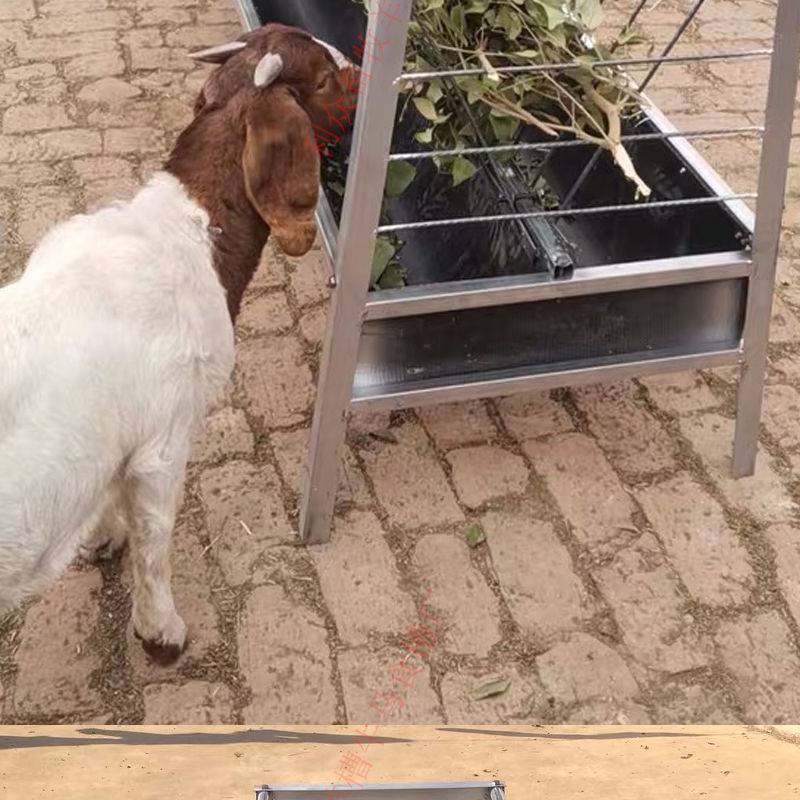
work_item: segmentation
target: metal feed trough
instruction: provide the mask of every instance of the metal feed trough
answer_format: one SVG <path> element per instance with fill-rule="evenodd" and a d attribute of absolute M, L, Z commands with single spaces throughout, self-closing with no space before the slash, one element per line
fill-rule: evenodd
<path fill-rule="evenodd" d="M 543 142 L 525 128 L 515 145 L 474 149 L 483 166 L 469 185 L 440 196 L 431 159 L 435 152 L 409 146 L 408 122 L 394 126 L 412 0 L 373 0 L 364 42 L 381 42 L 381 58 L 373 58 L 361 86 L 346 171 L 346 188 L 337 221 L 337 196 L 322 193 L 317 219 L 333 268 L 331 302 L 323 351 L 300 522 L 301 538 L 310 543 L 328 541 L 349 409 L 397 409 L 431 403 L 489 397 L 673 371 L 729 365 L 741 365 L 733 466 L 736 477 L 754 473 L 777 254 L 782 217 L 800 50 L 800 2 L 779 0 L 774 49 L 675 55 L 672 49 L 705 0 L 696 0 L 666 50 L 654 57 L 611 61 L 627 70 L 646 67 L 645 88 L 662 63 L 772 59 L 765 128 L 677 131 L 654 106 L 624 135 L 642 176 L 654 190 L 648 203 L 633 203 L 630 188 L 605 152 L 570 141 Z M 302 26 L 349 54 L 364 32 L 364 16 L 351 0 L 239 0 L 249 27 L 275 21 Z M 745 134 L 763 137 L 759 195 L 735 195 L 689 142 Z M 398 230 L 406 242 L 402 255 L 409 285 L 399 289 L 368 291 L 376 234 Z M 494 162 L 498 151 L 537 154 L 536 166 L 557 196 L 558 208 L 546 212 L 533 205 L 523 176 Z M 390 205 L 390 223 L 381 225 L 381 202 L 389 159 L 412 160 L 421 167 L 409 198 Z M 563 70 L 561 64 L 513 68 L 519 71 Z M 757 199 L 757 219 L 743 201 Z M 455 72 L 437 72 L 446 85 Z M 647 0 L 638 0 L 633 17 L 641 12 Z M 402 75 L 413 82 L 432 75 Z"/>
<path fill-rule="evenodd" d="M 505 800 L 505 784 L 500 781 L 472 781 L 474 782 L 365 784 L 349 786 L 323 785 L 265 785 L 255 789 L 256 800 Z"/>

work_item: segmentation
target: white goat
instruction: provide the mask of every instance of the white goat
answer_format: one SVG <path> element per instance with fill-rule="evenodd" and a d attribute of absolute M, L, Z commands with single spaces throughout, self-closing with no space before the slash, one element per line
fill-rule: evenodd
<path fill-rule="evenodd" d="M 233 319 L 271 228 L 285 252 L 299 256 L 312 245 L 320 165 L 312 125 L 322 120 L 325 107 L 347 93 L 332 54 L 302 31 L 269 25 L 213 59 L 224 64 L 212 76 L 194 121 L 181 135 L 167 165 L 132 200 L 60 223 L 35 249 L 20 280 L 0 289 L 0 611 L 48 587 L 82 549 L 118 548 L 129 538 L 134 572 L 133 625 L 149 653 L 162 662 L 176 658 L 185 645 L 186 628 L 175 607 L 170 586 L 170 541 L 193 433 L 229 379 L 234 365 Z M 313 84 L 305 96 L 295 88 Z"/>

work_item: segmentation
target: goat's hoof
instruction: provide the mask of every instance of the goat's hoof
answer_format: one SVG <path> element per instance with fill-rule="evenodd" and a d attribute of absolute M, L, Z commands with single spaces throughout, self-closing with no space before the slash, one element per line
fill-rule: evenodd
<path fill-rule="evenodd" d="M 143 649 L 151 661 L 160 666 L 168 666 L 176 662 L 182 653 L 186 650 L 187 642 L 186 637 L 181 643 L 166 642 L 162 639 L 144 639 L 134 628 L 134 635 L 141 643 Z"/>

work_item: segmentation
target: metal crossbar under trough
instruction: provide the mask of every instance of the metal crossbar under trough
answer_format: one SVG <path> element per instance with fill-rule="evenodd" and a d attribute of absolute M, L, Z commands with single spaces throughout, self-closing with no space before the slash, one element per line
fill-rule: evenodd
<path fill-rule="evenodd" d="M 471 782 L 413 783 L 380 783 L 349 786 L 323 785 L 266 785 L 256 788 L 256 800 L 505 800 L 505 785 L 500 781 L 476 781 Z"/>
<path fill-rule="evenodd" d="M 418 234 L 480 223 L 460 213 L 428 220 L 405 219 L 380 227 L 383 192 L 389 159 L 425 161 L 436 153 L 390 153 L 400 82 L 485 72 L 482 68 L 403 74 L 404 58 L 413 0 L 372 0 L 365 42 L 381 42 L 381 57 L 370 62 L 369 77 L 361 82 L 344 200 L 338 229 L 326 197 L 321 196 L 317 217 L 325 248 L 333 262 L 332 294 L 323 349 L 299 527 L 304 542 L 319 543 L 329 539 L 348 414 L 351 408 L 388 409 L 495 396 L 674 371 L 729 365 L 741 366 L 733 465 L 734 476 L 751 475 L 755 468 L 776 265 L 786 183 L 800 52 L 800 2 L 779 0 L 773 48 L 674 56 L 671 51 L 704 1 L 697 0 L 660 57 L 608 59 L 608 64 L 627 70 L 647 68 L 644 87 L 662 65 L 771 58 L 765 127 L 679 132 L 652 103 L 644 112 L 644 124 L 626 134 L 626 140 L 641 146 L 662 145 L 700 188 L 676 198 L 668 192 L 648 203 L 592 202 L 573 208 L 573 199 L 584 197 L 600 153 L 596 152 L 560 191 L 558 208 L 482 215 L 484 221 L 533 219 L 561 224 L 592 224 L 591 220 L 624 218 L 629 229 L 636 227 L 639 213 L 678 214 L 685 207 L 716 210 L 716 219 L 737 232 L 728 245 L 675 254 L 614 259 L 578 266 L 562 281 L 541 273 L 461 280 L 369 292 L 371 265 L 377 233 L 404 230 Z M 758 195 L 733 193 L 692 145 L 690 139 L 723 137 L 739 133 L 763 137 Z M 562 141 L 542 143 L 522 141 L 509 146 L 471 148 L 473 154 L 488 158 L 495 152 L 542 149 L 547 160 L 585 152 L 585 147 Z M 565 69 L 569 64 L 531 64 L 497 69 L 502 73 Z M 259 0 L 239 0 L 251 28 L 267 20 L 255 12 Z M 757 199 L 757 217 L 745 203 L 746 199 Z M 490 334 L 497 339 L 488 350 L 481 339 Z"/>

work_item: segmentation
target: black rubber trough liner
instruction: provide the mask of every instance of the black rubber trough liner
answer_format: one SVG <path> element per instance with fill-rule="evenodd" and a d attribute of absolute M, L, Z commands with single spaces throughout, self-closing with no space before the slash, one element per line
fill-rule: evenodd
<path fill-rule="evenodd" d="M 601 379 L 604 366 L 656 358 L 689 367 L 686 357 L 720 353 L 720 363 L 730 363 L 741 341 L 748 283 L 753 216 L 742 200 L 714 201 L 733 192 L 655 107 L 625 133 L 654 133 L 659 137 L 629 142 L 628 149 L 643 179 L 652 189 L 650 203 L 701 198 L 704 203 L 607 212 L 538 219 L 534 224 L 509 221 L 399 230 L 407 286 L 369 293 L 352 402 L 396 408 L 433 398 L 465 397 L 468 382 L 480 397 L 482 382 L 553 372 L 553 386 L 561 385 L 557 372 L 584 369 Z M 474 177 L 453 189 L 449 176 L 437 175 L 431 159 L 416 161 L 418 174 L 408 191 L 391 202 L 383 225 L 531 210 L 531 189 L 502 165 L 484 164 Z M 242 0 L 253 25 L 275 22 L 296 25 L 331 43 L 355 61 L 367 22 L 362 8 L 351 0 Z M 632 203 L 632 187 L 604 151 L 570 203 L 570 210 Z M 554 199 L 562 202 L 594 153 L 593 147 L 558 147 L 545 162 L 543 176 Z M 341 196 L 327 187 L 320 214 L 327 249 L 334 251 Z M 392 153 L 414 151 L 423 147 L 412 137 L 421 122 L 406 111 L 396 125 Z M 342 142 L 326 174 L 346 173 L 349 142 Z M 531 150 L 531 159 L 520 174 L 535 172 L 542 151 Z M 537 131 L 522 129 L 520 141 L 537 142 Z"/>

